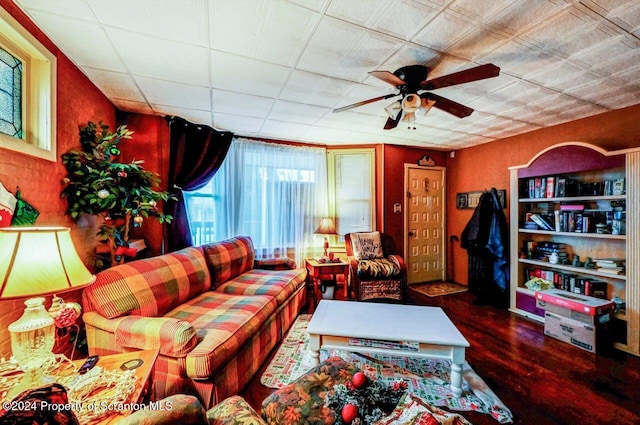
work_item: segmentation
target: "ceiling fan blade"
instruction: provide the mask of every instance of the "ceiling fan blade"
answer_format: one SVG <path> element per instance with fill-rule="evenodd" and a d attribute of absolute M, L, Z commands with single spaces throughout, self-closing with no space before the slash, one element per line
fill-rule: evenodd
<path fill-rule="evenodd" d="M 435 101 L 433 107 L 440 109 L 451 114 L 460 118 L 463 118 L 470 115 L 474 110 L 474 109 L 463 105 L 456 102 L 432 93 L 422 93 L 420 96 L 428 101 L 430 100 Z"/>
<path fill-rule="evenodd" d="M 392 73 L 388 71 L 371 71 L 367 74 L 371 75 L 396 87 L 399 86 L 406 85 L 407 83 Z"/>
<path fill-rule="evenodd" d="M 382 96 L 377 97 L 362 101 L 352 104 L 331 110 L 335 113 L 340 112 L 361 106 L 381 100 L 390 98 L 391 97 L 397 96 L 397 94 L 393 93 L 394 94 L 389 94 Z"/>
<path fill-rule="evenodd" d="M 396 128 L 401 119 L 403 115 L 403 111 L 401 109 L 396 116 L 397 117 L 393 118 L 389 117 L 386 122 L 384 126 L 384 130 L 388 130 Z"/>
<path fill-rule="evenodd" d="M 431 90 L 470 82 L 494 77 L 499 76 L 500 68 L 492 64 L 483 65 L 429 80 L 426 80 L 420 83 L 420 88 L 426 90 Z"/>

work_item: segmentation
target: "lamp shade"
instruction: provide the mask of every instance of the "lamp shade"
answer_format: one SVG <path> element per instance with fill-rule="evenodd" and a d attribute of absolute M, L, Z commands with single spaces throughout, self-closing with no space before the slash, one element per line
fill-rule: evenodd
<path fill-rule="evenodd" d="M 59 293 L 72 289 L 76 289 L 90 284 L 96 279 L 84 265 L 76 251 L 70 236 L 70 229 L 63 227 L 9 227 L 0 229 L 0 299 L 20 298 L 29 296 Z"/>
<path fill-rule="evenodd" d="M 315 231 L 316 234 L 336 234 L 336 228 L 334 223 L 332 219 L 328 217 L 323 217 L 319 225 Z"/>

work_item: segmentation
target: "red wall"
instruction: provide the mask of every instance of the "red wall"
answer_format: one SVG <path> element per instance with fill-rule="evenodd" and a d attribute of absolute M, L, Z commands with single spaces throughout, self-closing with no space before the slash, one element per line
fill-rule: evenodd
<path fill-rule="evenodd" d="M 72 227 L 71 234 L 77 249 L 86 264 L 90 263 L 89 258 L 95 245 L 96 224 L 90 219 L 83 219 L 75 224 L 63 213 L 66 209 L 66 200 L 60 199 L 61 181 L 66 172 L 60 162 L 51 162 L 0 148 L 0 182 L 12 193 L 19 185 L 23 198 L 41 212 L 36 225 L 59 225 Z M 57 119 L 56 134 L 57 156 L 72 148 L 79 146 L 78 135 L 79 126 L 90 120 L 97 121 L 101 120 L 110 125 L 115 124 L 115 108 L 110 102 L 10 0 L 0 0 L 0 6 L 5 9 L 57 57 Z M 12 301 L 0 301 L 0 354 L 5 356 L 10 352 L 7 326 L 21 315 L 23 310 L 23 299 Z M 79 294 L 70 294 L 65 296 L 66 300 L 77 299 Z"/>
<path fill-rule="evenodd" d="M 381 184 L 377 186 L 383 188 L 383 198 L 378 200 L 377 211 L 382 222 L 381 230 L 391 236 L 399 253 L 403 253 L 405 232 L 404 227 L 404 218 L 405 186 L 404 163 L 415 164 L 427 153 L 435 162 L 435 166 L 446 166 L 446 153 L 419 148 L 406 147 L 393 145 L 384 145 L 382 155 L 383 159 L 381 179 Z M 396 202 L 402 205 L 402 213 L 393 213 L 393 206 Z"/>
<path fill-rule="evenodd" d="M 564 142 L 578 141 L 592 144 L 611 150 L 640 146 L 640 105 L 639 105 L 591 117 L 465 149 L 456 151 L 454 158 L 447 158 L 448 197 L 447 201 L 448 209 L 447 215 L 448 237 L 455 235 L 459 237 L 466 224 L 471 217 L 473 210 L 459 210 L 455 208 L 456 193 L 474 191 L 479 191 L 493 187 L 497 189 L 509 189 L 509 167 L 527 163 L 536 153 L 549 146 Z M 458 242 L 453 245 L 454 270 L 453 281 L 467 284 L 467 254 Z M 508 205 L 511 193 L 507 192 L 507 208 L 506 213 L 508 218 Z"/>

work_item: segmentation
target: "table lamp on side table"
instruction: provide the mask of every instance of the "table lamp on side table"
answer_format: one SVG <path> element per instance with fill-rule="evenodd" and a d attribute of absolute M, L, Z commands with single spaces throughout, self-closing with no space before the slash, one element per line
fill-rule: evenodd
<path fill-rule="evenodd" d="M 11 338 L 11 347 L 13 356 L 24 373 L 22 381 L 8 393 L 9 400 L 24 390 L 37 387 L 44 384 L 43 366 L 53 358 L 52 350 L 55 340 L 55 329 L 54 320 L 44 307 L 44 295 L 55 294 L 87 286 L 95 280 L 95 276 L 89 272 L 77 254 L 70 236 L 70 229 L 62 227 L 0 227 L 0 300 L 31 297 L 25 301 L 26 308 L 22 317 L 8 327 Z"/>
<path fill-rule="evenodd" d="M 316 229 L 314 233 L 317 234 L 325 235 L 323 249 L 324 247 L 323 255 L 321 259 L 325 261 L 323 262 L 329 261 L 328 251 L 329 247 L 329 242 L 328 235 L 333 235 L 337 234 L 335 225 L 333 219 L 327 217 L 323 217 L 319 225 Z"/>

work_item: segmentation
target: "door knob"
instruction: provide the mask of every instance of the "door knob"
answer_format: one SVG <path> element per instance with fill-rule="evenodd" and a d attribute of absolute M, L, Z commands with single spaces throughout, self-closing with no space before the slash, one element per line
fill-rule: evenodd
<path fill-rule="evenodd" d="M 411 231 L 407 234 L 412 237 L 416 234 L 412 231 Z"/>

